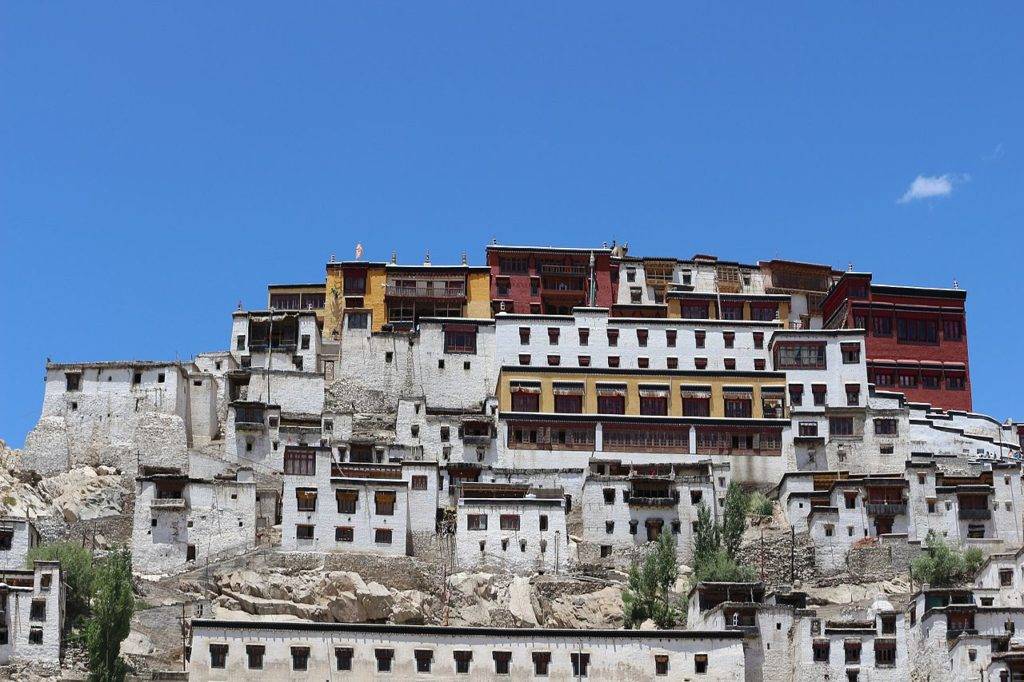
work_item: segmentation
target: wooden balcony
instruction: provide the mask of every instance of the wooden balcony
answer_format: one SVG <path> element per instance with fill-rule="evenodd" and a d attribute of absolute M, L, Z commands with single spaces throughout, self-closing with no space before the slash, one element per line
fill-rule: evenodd
<path fill-rule="evenodd" d="M 960 507 L 958 513 L 958 518 L 962 520 L 987 520 L 991 519 L 991 510 L 987 508 L 964 508 Z"/>
<path fill-rule="evenodd" d="M 408 286 L 404 285 L 388 284 L 385 291 L 386 297 L 391 298 L 431 300 L 459 300 L 467 298 L 465 287 L 437 287 L 425 285 Z"/>
<path fill-rule="evenodd" d="M 186 502 L 184 498 L 158 498 L 151 500 L 151 511 L 183 511 L 186 507 Z"/>
<path fill-rule="evenodd" d="M 673 507 L 677 505 L 678 501 L 675 497 L 669 496 L 635 496 L 630 494 L 627 504 L 631 506 L 652 507 Z"/>
<path fill-rule="evenodd" d="M 865 504 L 866 511 L 869 515 L 880 516 L 888 516 L 905 515 L 907 511 L 907 504 L 904 502 L 869 502 Z"/>
<path fill-rule="evenodd" d="M 550 275 L 570 277 L 587 277 L 587 266 L 575 265 L 566 265 L 546 264 L 541 266 L 541 273 L 544 275 Z"/>

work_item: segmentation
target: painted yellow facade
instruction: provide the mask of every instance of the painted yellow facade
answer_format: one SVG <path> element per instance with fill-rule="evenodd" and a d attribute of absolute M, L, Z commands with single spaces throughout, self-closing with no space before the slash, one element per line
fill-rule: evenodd
<path fill-rule="evenodd" d="M 460 304 L 462 317 L 491 318 L 489 269 L 464 266 L 396 266 L 383 263 L 357 262 L 329 263 L 326 270 L 326 283 L 327 299 L 324 312 L 324 328 L 326 338 L 334 338 L 341 318 L 348 312 L 368 312 L 371 317 L 371 331 L 378 332 L 387 324 L 396 321 L 389 319 L 388 311 L 387 288 L 389 278 L 416 281 L 418 276 L 435 277 L 440 273 L 451 273 L 453 279 L 462 280 L 465 285 L 465 299 Z M 347 291 L 344 285 L 346 273 L 365 273 L 365 284 L 362 291 Z M 413 304 L 413 298 L 408 298 L 408 303 Z"/>
<path fill-rule="evenodd" d="M 490 270 L 485 272 L 475 271 L 469 273 L 467 279 L 467 297 L 464 316 L 470 318 L 489 318 L 493 315 L 490 296 Z"/>
<path fill-rule="evenodd" d="M 726 418 L 724 395 L 731 389 L 750 389 L 751 401 L 751 419 L 764 419 L 762 388 L 772 387 L 771 398 L 783 400 L 786 383 L 784 373 L 766 372 L 714 372 L 636 373 L 603 371 L 599 369 L 582 372 L 549 371 L 542 368 L 518 367 L 504 367 L 500 373 L 498 383 L 499 410 L 512 412 L 512 385 L 519 382 L 532 382 L 540 385 L 540 413 L 555 413 L 555 385 L 584 384 L 583 414 L 597 414 L 598 386 L 625 385 L 625 415 L 640 416 L 640 390 L 655 386 L 668 388 L 668 416 L 683 417 L 682 392 L 710 389 L 710 417 Z"/>

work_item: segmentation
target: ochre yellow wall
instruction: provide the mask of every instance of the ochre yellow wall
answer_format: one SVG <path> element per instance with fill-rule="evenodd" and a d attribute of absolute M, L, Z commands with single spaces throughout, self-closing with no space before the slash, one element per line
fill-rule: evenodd
<path fill-rule="evenodd" d="M 500 410 L 511 411 L 511 398 L 510 385 L 511 381 L 531 381 L 541 383 L 540 412 L 545 413 L 554 413 L 554 396 L 552 384 L 556 382 L 584 383 L 585 387 L 583 412 L 591 414 L 597 413 L 597 384 L 626 384 L 626 415 L 639 415 L 639 385 L 667 385 L 669 389 L 668 416 L 682 416 L 681 386 L 711 386 L 711 417 L 725 417 L 723 387 L 752 387 L 752 418 L 762 418 L 761 386 L 785 387 L 785 379 L 781 377 L 761 377 L 712 373 L 690 376 L 648 374 L 638 375 L 621 374 L 532 372 L 528 369 L 504 368 L 500 374 L 498 384 Z"/>
<path fill-rule="evenodd" d="M 332 292 L 336 289 L 340 293 L 343 287 L 343 276 L 341 268 L 328 265 L 326 269 L 326 290 L 324 320 L 324 337 L 328 339 L 332 338 L 332 332 L 338 329 L 338 322 L 335 308 L 333 302 L 334 296 Z"/>
<path fill-rule="evenodd" d="M 464 315 L 469 318 L 491 318 L 490 282 L 490 272 L 470 272 L 467 277 L 467 298 Z"/>
<path fill-rule="evenodd" d="M 372 326 L 372 331 L 376 332 L 381 330 L 382 326 L 387 323 L 387 310 L 385 301 L 386 275 L 384 267 L 374 267 L 369 269 L 367 273 L 366 292 L 364 296 L 364 308 L 371 312 Z"/>
<path fill-rule="evenodd" d="M 386 320 L 386 308 L 384 303 L 385 281 L 384 266 L 377 265 L 368 267 L 366 273 L 366 293 L 361 295 L 364 300 L 364 307 L 358 310 L 369 310 L 372 314 L 372 331 L 379 331 Z M 333 290 L 338 289 L 342 306 L 345 298 L 344 285 L 344 275 L 343 268 L 339 265 L 328 265 L 326 273 L 326 299 L 324 315 L 324 332 L 325 338 L 332 339 L 331 332 L 338 328 L 338 322 L 333 304 Z M 348 293 L 349 297 L 360 295 Z M 342 308 L 342 315 L 346 311 Z"/>

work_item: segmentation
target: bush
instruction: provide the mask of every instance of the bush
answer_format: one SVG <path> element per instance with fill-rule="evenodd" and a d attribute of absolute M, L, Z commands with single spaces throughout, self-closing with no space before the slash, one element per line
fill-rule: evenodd
<path fill-rule="evenodd" d="M 729 556 L 724 549 L 718 549 L 706 560 L 695 567 L 692 581 L 695 585 L 698 582 L 742 582 L 753 581 L 756 577 L 756 571 L 751 567 L 739 564 Z"/>
<path fill-rule="evenodd" d="M 62 580 L 67 585 L 65 626 L 69 628 L 77 624 L 79 620 L 88 614 L 93 594 L 96 570 L 91 551 L 68 541 L 41 545 L 33 548 L 28 552 L 26 562 L 30 569 L 35 560 L 57 561 L 61 563 Z"/>
<path fill-rule="evenodd" d="M 944 539 L 933 531 L 929 531 L 926 540 L 925 553 L 911 562 L 911 574 L 914 579 L 922 583 L 927 583 L 933 587 L 951 587 L 971 580 L 984 561 L 984 556 L 979 548 L 971 548 L 964 552 L 947 544 Z"/>
<path fill-rule="evenodd" d="M 765 517 L 774 515 L 774 503 L 760 492 L 755 492 L 750 499 L 750 514 L 753 516 Z"/>
<path fill-rule="evenodd" d="M 628 584 L 622 596 L 626 627 L 639 627 L 644 621 L 651 619 L 661 628 L 672 628 L 679 622 L 681 611 L 669 594 L 675 582 L 678 572 L 675 541 L 671 533 L 662 533 L 650 554 L 640 563 L 634 563 L 629 572 Z"/>
<path fill-rule="evenodd" d="M 732 535 L 736 542 L 735 549 L 731 552 L 726 542 L 724 530 L 712 520 L 710 510 L 703 502 L 698 508 L 698 519 L 694 534 L 693 571 L 691 578 L 691 586 L 702 581 L 712 582 L 719 581 L 725 582 L 754 580 L 755 573 L 753 569 L 739 563 L 739 540 L 742 534 L 742 526 L 738 524 L 746 518 L 746 500 L 738 497 L 731 485 L 726 502 L 726 520 L 728 524 L 730 510 L 729 493 L 733 493 L 732 512 L 733 526 L 731 532 L 739 531 L 739 535 Z M 738 487 L 735 490 L 742 494 Z"/>

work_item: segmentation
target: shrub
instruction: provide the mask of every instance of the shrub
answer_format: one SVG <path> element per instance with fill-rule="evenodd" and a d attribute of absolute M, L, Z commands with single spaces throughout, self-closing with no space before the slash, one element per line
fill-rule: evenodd
<path fill-rule="evenodd" d="M 675 541 L 671 533 L 662 533 L 653 549 L 642 562 L 634 563 L 629 572 L 628 584 L 622 595 L 626 627 L 638 627 L 645 621 L 651 618 L 660 628 L 672 628 L 679 622 L 681 612 L 669 593 L 675 582 L 678 572 Z"/>
<path fill-rule="evenodd" d="M 773 515 L 774 509 L 774 503 L 760 492 L 755 492 L 750 499 L 750 514 L 754 516 L 764 517 Z"/>
<path fill-rule="evenodd" d="M 962 551 L 946 543 L 944 539 L 933 531 L 928 532 L 924 554 L 911 561 L 911 574 L 914 579 L 922 583 L 927 583 L 933 587 L 951 587 L 970 580 L 985 560 L 980 548 L 972 548 Z"/>
<path fill-rule="evenodd" d="M 57 561 L 61 563 L 62 581 L 67 585 L 66 604 L 66 625 L 69 629 L 88 613 L 93 592 L 96 570 L 91 552 L 76 544 L 68 542 L 42 544 L 28 551 L 26 562 L 30 569 L 35 560 Z"/>

